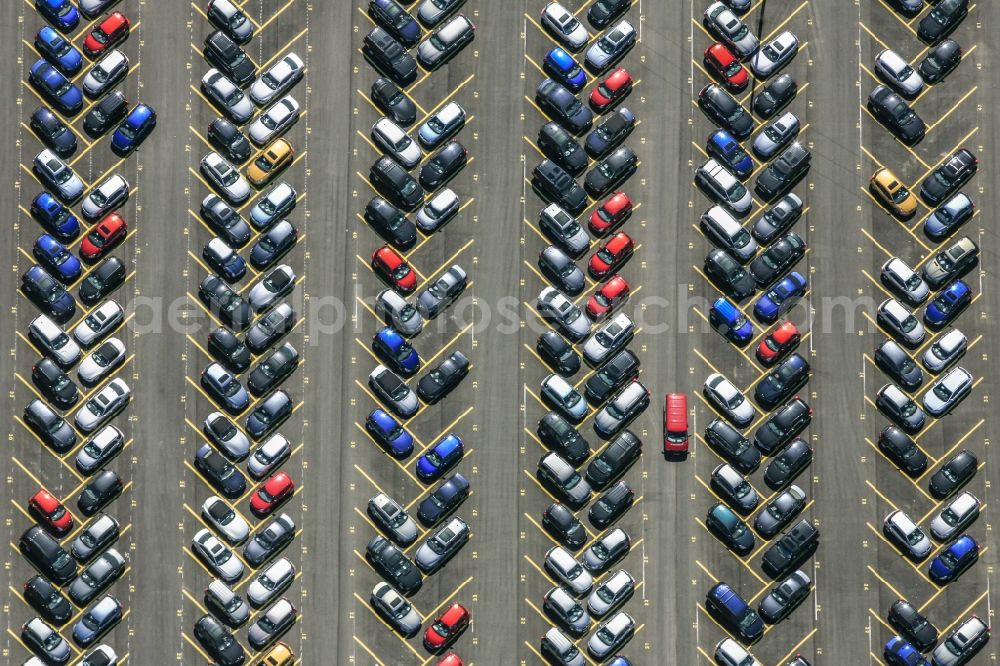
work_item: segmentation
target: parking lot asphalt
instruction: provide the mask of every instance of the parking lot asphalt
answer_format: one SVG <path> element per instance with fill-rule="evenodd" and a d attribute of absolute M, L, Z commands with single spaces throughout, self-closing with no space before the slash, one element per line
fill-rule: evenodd
<path fill-rule="evenodd" d="M 911 103 L 930 127 L 924 140 L 910 149 L 897 141 L 865 111 L 876 53 L 889 46 L 914 63 L 927 51 L 914 34 L 916 22 L 898 16 L 880 1 L 757 0 L 744 18 L 763 37 L 792 29 L 803 46 L 786 70 L 800 83 L 790 107 L 804 127 L 798 140 L 813 153 L 811 171 L 794 189 L 809 209 L 795 227 L 810 249 L 796 269 L 809 278 L 809 309 L 797 306 L 789 317 L 808 333 L 799 347 L 813 371 L 801 395 L 816 411 L 806 435 L 816 459 L 797 481 L 811 501 L 804 513 L 822 532 L 818 553 L 803 565 L 816 585 L 806 602 L 750 649 L 765 664 L 781 664 L 798 652 L 815 663 L 879 664 L 891 631 L 884 622 L 889 604 L 904 596 L 927 613 L 943 634 L 970 614 L 991 615 L 996 543 L 990 536 L 997 428 L 989 399 L 995 385 L 996 237 L 988 221 L 997 199 L 991 184 L 995 137 L 989 36 L 997 9 L 980 1 L 953 35 L 966 52 L 960 67 Z M 540 664 L 539 639 L 552 623 L 542 611 L 542 596 L 553 584 L 540 565 L 553 540 L 539 526 L 541 511 L 553 500 L 533 475 L 543 449 L 533 431 L 543 413 L 537 386 L 548 372 L 533 350 L 542 327 L 532 304 L 545 283 L 536 270 L 536 255 L 546 244 L 535 225 L 543 203 L 525 180 L 541 157 L 533 141 L 545 118 L 532 103 L 542 57 L 554 43 L 536 23 L 544 2 L 489 3 L 469 0 L 462 10 L 476 25 L 476 38 L 453 61 L 407 88 L 422 120 L 452 99 L 465 107 L 470 119 L 458 137 L 473 159 L 450 184 L 464 204 L 455 220 L 405 254 L 424 284 L 457 262 L 470 276 L 463 299 L 413 341 L 427 369 L 457 349 L 472 361 L 469 377 L 441 404 L 424 406 L 407 425 L 421 450 L 452 431 L 465 440 L 466 456 L 456 469 L 470 480 L 473 493 L 455 513 L 470 523 L 473 539 L 410 600 L 427 620 L 456 600 L 471 609 L 473 623 L 453 648 L 468 664 Z M 281 428 L 295 451 L 285 466 L 299 490 L 282 508 L 301 530 L 285 553 L 300 572 L 287 594 L 301 615 L 283 639 L 303 664 L 434 664 L 418 637 L 403 640 L 373 614 L 367 599 L 379 577 L 362 556 L 376 530 L 364 513 L 368 497 L 384 490 L 412 512 L 433 487 L 414 479 L 412 458 L 396 463 L 364 431 L 364 418 L 377 404 L 365 381 L 376 364 L 369 341 L 379 327 L 372 301 L 383 285 L 369 267 L 370 253 L 383 243 L 359 216 L 373 192 L 366 177 L 377 156 L 368 132 L 380 114 L 367 98 L 376 73 L 359 49 L 372 24 L 361 1 L 245 0 L 242 7 L 260 27 L 247 53 L 263 67 L 292 50 L 306 62 L 306 77 L 292 91 L 305 113 L 288 134 L 298 159 L 283 175 L 301 195 L 291 220 L 303 238 L 285 260 L 303 280 L 289 298 L 303 321 L 288 337 L 303 359 L 285 385 L 298 409 Z M 712 41 L 701 22 L 705 3 L 635 1 L 627 16 L 641 34 L 622 62 L 638 83 L 624 103 L 640 122 L 627 142 L 639 156 L 639 170 L 622 186 L 639 206 L 623 228 L 637 241 L 636 254 L 621 272 L 634 291 L 625 309 L 641 328 L 630 347 L 639 357 L 653 403 L 629 428 L 643 439 L 644 454 L 624 476 L 639 500 L 617 524 L 631 535 L 633 549 L 621 563 L 641 585 L 625 607 L 639 631 L 621 651 L 637 664 L 712 664 L 712 649 L 726 633 L 704 609 L 705 593 L 723 579 L 756 604 L 772 584 L 759 566 L 761 549 L 741 560 L 704 528 L 705 513 L 716 500 L 707 480 L 720 459 L 700 437 L 714 410 L 700 398 L 704 378 L 718 370 L 746 390 L 765 373 L 749 346 L 741 351 L 707 326 L 707 309 L 720 292 L 699 273 L 710 245 L 696 219 L 711 203 L 691 181 L 713 128 L 693 101 L 709 79 L 700 56 Z M 192 632 L 210 576 L 189 551 L 209 489 L 191 465 L 210 404 L 198 385 L 210 320 L 195 296 L 204 276 L 200 250 L 211 236 L 196 214 L 208 191 L 198 172 L 207 124 L 217 115 L 197 89 L 207 65 L 198 52 L 209 30 L 201 3 L 121 0 L 134 30 L 122 47 L 133 66 L 122 88 L 128 100 L 156 107 L 158 127 L 137 152 L 119 163 L 103 138 L 69 159 L 88 185 L 117 170 L 135 188 L 122 212 L 132 232 L 115 254 L 126 259 L 130 277 L 117 296 L 132 317 L 120 334 L 130 355 L 120 374 L 134 390 L 133 402 L 115 422 L 131 443 L 111 465 L 130 486 L 108 510 L 126 529 L 117 547 L 132 559 L 126 576 L 111 589 L 129 612 L 104 640 L 134 664 L 209 663 Z M 926 206 L 911 220 L 896 220 L 870 197 L 867 181 L 878 166 L 888 166 L 914 190 L 938 163 L 963 145 L 980 157 L 979 172 L 964 188 L 980 211 L 963 230 L 981 246 L 981 262 L 967 278 L 976 298 L 956 323 L 972 344 L 962 363 L 979 382 L 953 414 L 927 424 L 915 440 L 932 457 L 931 471 L 912 483 L 873 447 L 886 420 L 874 405 L 875 391 L 887 380 L 869 359 L 883 337 L 871 317 L 888 292 L 878 279 L 881 264 L 894 254 L 919 267 L 937 248 L 919 229 Z M 9 296 L 0 374 L 9 382 L 8 448 L 4 500 L 7 535 L 4 662 L 19 665 L 30 656 L 17 635 L 33 612 L 20 597 L 21 584 L 34 573 L 15 546 L 31 522 L 25 501 L 41 484 L 71 504 L 84 481 L 71 463 L 50 453 L 16 419 L 34 394 L 29 373 L 39 354 L 22 335 L 38 310 L 16 290 L 39 229 L 26 210 L 39 187 L 29 169 L 40 144 L 27 127 L 13 121 L 0 125 L 0 143 L 18 157 L 0 164 L 12 230 L 3 251 L 11 270 L 0 273 L 0 290 Z M 925 528 L 941 504 L 925 492 L 932 471 L 963 447 L 976 453 L 981 467 L 966 487 L 984 502 L 983 514 L 968 532 L 984 545 L 979 562 L 956 583 L 939 588 L 883 538 L 880 524 L 888 510 L 902 508 Z M 0 5 L 3 59 L 6 117 L 25 122 L 39 101 L 26 83 L 34 33 L 43 23 L 30 1 Z M 661 452 L 663 395 L 677 390 L 689 395 L 692 452 L 685 461 L 665 461 Z M 992 642 L 973 663 L 996 659 Z M 750 481 L 768 498 L 759 471 Z M 564 3 L 582 17 L 586 2 Z M 588 420 L 580 429 L 597 446 Z"/>

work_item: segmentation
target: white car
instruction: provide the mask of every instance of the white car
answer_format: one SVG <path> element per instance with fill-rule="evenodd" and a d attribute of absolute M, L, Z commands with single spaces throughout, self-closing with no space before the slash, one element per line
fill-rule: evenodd
<path fill-rule="evenodd" d="M 421 332 L 424 324 L 423 318 L 416 307 L 392 289 L 387 289 L 380 292 L 375 298 L 375 309 L 379 318 L 391 324 L 398 331 L 404 335 L 415 336 Z"/>
<path fill-rule="evenodd" d="M 284 132 L 297 121 L 300 115 L 300 105 L 291 95 L 287 95 L 267 108 L 250 126 L 248 132 L 250 140 L 257 146 L 261 147 Z"/>
<path fill-rule="evenodd" d="M 635 579 L 625 569 L 621 569 L 604 580 L 595 588 L 588 598 L 587 605 L 589 612 L 597 618 L 601 618 L 615 608 L 629 599 L 635 591 Z"/>
<path fill-rule="evenodd" d="M 74 364 L 80 357 L 82 353 L 80 348 L 72 338 L 58 325 L 45 315 L 39 315 L 29 324 L 28 331 L 29 338 L 62 367 L 66 368 Z"/>
<path fill-rule="evenodd" d="M 262 74 L 258 78 L 250 87 L 250 96 L 256 104 L 261 106 L 266 104 L 278 96 L 286 92 L 299 81 L 303 78 L 305 66 L 300 57 L 293 52 L 281 58 Z"/>
<path fill-rule="evenodd" d="M 119 662 L 117 653 L 109 646 L 105 644 L 101 644 L 89 652 L 83 661 L 78 663 L 88 665 L 93 664 L 97 665 L 104 664 L 108 666 L 118 666 Z"/>
<path fill-rule="evenodd" d="M 883 533 L 912 559 L 921 560 L 925 558 L 930 554 L 932 546 L 931 542 L 922 529 L 902 510 L 893 510 L 885 517 L 883 525 Z"/>
<path fill-rule="evenodd" d="M 422 157 L 422 153 L 416 142 L 401 128 L 389 118 L 383 117 L 374 123 L 371 129 L 371 137 L 378 148 L 398 162 L 406 169 L 411 169 L 419 163 Z"/>
<path fill-rule="evenodd" d="M 245 44 L 253 37 L 255 30 L 254 26 L 243 12 L 230 0 L 208 0 L 207 13 L 210 19 L 219 28 L 225 27 L 228 34 L 241 44 Z"/>
<path fill-rule="evenodd" d="M 988 624 L 977 616 L 973 615 L 959 624 L 946 636 L 942 637 L 940 642 L 932 653 L 932 665 L 937 666 L 959 666 L 972 663 L 973 658 L 979 653 L 990 639 L 990 628 Z"/>
<path fill-rule="evenodd" d="M 619 648 L 635 633 L 636 622 L 626 611 L 619 611 L 613 616 L 599 625 L 588 641 L 587 648 L 591 655 L 602 660 Z"/>
<path fill-rule="evenodd" d="M 44 149 L 35 156 L 33 163 L 35 172 L 45 185 L 51 188 L 65 202 L 74 201 L 82 195 L 84 187 L 82 180 L 77 176 L 72 168 L 49 149 Z"/>
<path fill-rule="evenodd" d="M 745 396 L 730 380 L 720 373 L 713 373 L 707 378 L 703 389 L 706 396 L 722 413 L 738 427 L 742 428 L 748 426 L 754 418 L 755 410 Z"/>
<path fill-rule="evenodd" d="M 202 505 L 202 515 L 208 523 L 212 526 L 232 545 L 240 544 L 248 538 L 250 529 L 249 524 L 229 505 L 222 498 L 212 494 Z"/>
<path fill-rule="evenodd" d="M 875 56 L 874 69 L 889 85 L 905 96 L 911 98 L 921 93 L 924 83 L 921 75 L 910 66 L 908 62 L 893 50 L 885 49 Z"/>
<path fill-rule="evenodd" d="M 201 172 L 224 198 L 234 205 L 242 204 L 251 196 L 252 190 L 248 181 L 235 167 L 228 162 L 217 152 L 213 151 L 201 159 L 200 168 Z"/>
<path fill-rule="evenodd" d="M 704 18 L 711 31 L 719 36 L 723 42 L 727 45 L 741 58 L 747 58 L 756 51 L 759 45 L 759 40 L 750 30 L 748 26 L 727 6 L 721 0 L 711 4 L 704 12 Z"/>
<path fill-rule="evenodd" d="M 758 78 L 766 78 L 788 63 L 797 53 L 799 46 L 799 40 L 790 30 L 784 30 L 759 48 L 750 61 L 750 67 Z"/>
<path fill-rule="evenodd" d="M 978 517 L 981 507 L 981 501 L 969 491 L 965 491 L 946 506 L 931 520 L 930 530 L 933 537 L 940 542 L 947 542 L 964 530 Z"/>
<path fill-rule="evenodd" d="M 926 369 L 934 374 L 940 372 L 965 352 L 968 342 L 966 336 L 957 329 L 952 329 L 938 338 L 924 353 L 922 361 Z"/>
<path fill-rule="evenodd" d="M 289 587 L 296 574 L 296 568 L 286 557 L 282 557 L 269 565 L 253 579 L 247 589 L 247 598 L 251 605 L 258 608 L 266 604 Z"/>
<path fill-rule="evenodd" d="M 920 344 L 925 336 L 925 329 L 918 319 L 897 300 L 893 298 L 884 300 L 878 307 L 877 314 L 877 320 L 901 338 L 907 345 L 914 347 Z"/>
<path fill-rule="evenodd" d="M 91 19 L 95 18 L 111 6 L 120 0 L 79 0 L 77 4 L 80 10 L 87 18 Z"/>
<path fill-rule="evenodd" d="M 735 175 L 714 159 L 709 159 L 695 171 L 695 179 L 699 184 L 711 193 L 718 203 L 724 206 L 738 215 L 746 214 L 752 206 L 752 198 L 750 192 Z"/>
<path fill-rule="evenodd" d="M 717 663 L 721 666 L 763 666 L 761 662 L 759 661 L 738 643 L 731 638 L 728 637 L 718 642 L 715 647 L 714 657 Z"/>
<path fill-rule="evenodd" d="M 130 400 L 131 392 L 127 384 L 120 378 L 114 378 L 107 385 L 85 403 L 77 412 L 74 419 L 77 426 L 81 431 L 88 433 L 93 431 L 124 408 Z"/>
<path fill-rule="evenodd" d="M 923 396 L 923 405 L 926 412 L 931 415 L 937 417 L 944 415 L 950 411 L 971 392 L 974 381 L 973 377 L 969 371 L 962 367 L 956 367 L 942 376 L 930 386 Z"/>
<path fill-rule="evenodd" d="M 900 257 L 892 257 L 884 263 L 881 269 L 881 279 L 894 290 L 902 295 L 913 305 L 918 305 L 924 302 L 929 296 L 929 289 L 926 283 L 919 274 L 915 272 Z"/>
<path fill-rule="evenodd" d="M 85 219 L 94 220 L 122 206 L 129 198 L 130 185 L 125 178 L 116 173 L 111 175 L 91 190 L 80 206 Z"/>
<path fill-rule="evenodd" d="M 543 566 L 549 573 L 566 586 L 577 596 L 581 596 L 589 591 L 593 585 L 593 576 L 573 556 L 568 550 L 561 546 L 555 546 L 546 553 Z"/>
<path fill-rule="evenodd" d="M 109 299 L 95 309 L 81 322 L 73 330 L 73 334 L 77 341 L 84 347 L 90 347 L 106 335 L 124 319 L 124 311 L 121 305 L 113 299 Z"/>
<path fill-rule="evenodd" d="M 212 101 L 220 107 L 233 122 L 240 124 L 247 122 L 253 115 L 254 107 L 247 95 L 232 81 L 217 69 L 211 68 L 203 77 L 201 81 L 202 90 L 210 97 Z"/>
<path fill-rule="evenodd" d="M 539 295 L 536 302 L 536 307 L 539 313 L 545 318 L 554 321 L 569 336 L 575 341 L 583 339 L 590 331 L 592 324 L 586 314 L 567 297 L 553 287 L 549 286 L 544 288 Z"/>
<path fill-rule="evenodd" d="M 612 354 L 623 348 L 634 337 L 635 324 L 625 313 L 618 313 L 609 321 L 605 323 L 590 336 L 583 345 L 582 352 L 587 363 L 595 367 L 599 365 Z"/>
<path fill-rule="evenodd" d="M 576 18 L 573 13 L 558 2 L 550 2 L 543 8 L 540 18 L 542 25 L 548 29 L 558 40 L 572 51 L 579 51 L 586 45 L 590 38 L 588 31 L 581 21 Z"/>
<path fill-rule="evenodd" d="M 588 406 L 582 395 L 568 381 L 558 374 L 550 374 L 541 381 L 541 393 L 542 397 L 573 421 L 580 422 L 587 413 Z"/>
<path fill-rule="evenodd" d="M 93 386 L 105 377 L 125 360 L 126 350 L 124 343 L 116 337 L 108 339 L 86 357 L 78 369 L 78 376 L 81 382 L 85 385 Z"/>
<path fill-rule="evenodd" d="M 280 298 L 291 292 L 295 286 L 296 274 L 288 264 L 280 264 L 267 275 L 251 288 L 247 298 L 252 308 L 259 313 L 271 306 Z"/>
<path fill-rule="evenodd" d="M 291 453 L 291 446 L 289 440 L 277 432 L 256 448 L 253 454 L 247 461 L 247 470 L 253 478 L 259 480 L 271 473 L 278 465 L 289 457 Z"/>
<path fill-rule="evenodd" d="M 239 558 L 205 527 L 193 537 L 191 546 L 196 555 L 201 558 L 208 567 L 225 582 L 232 583 L 240 579 L 244 571 L 244 567 Z"/>
<path fill-rule="evenodd" d="M 128 57 L 119 49 L 113 49 L 98 60 L 87 73 L 82 82 L 82 89 L 87 95 L 94 98 L 102 96 L 127 74 L 130 65 Z"/>
<path fill-rule="evenodd" d="M 452 218 L 458 211 L 460 204 L 457 194 L 451 188 L 445 188 L 440 191 L 429 201 L 419 209 L 415 217 L 416 224 L 423 232 L 432 233 L 438 230 Z"/>

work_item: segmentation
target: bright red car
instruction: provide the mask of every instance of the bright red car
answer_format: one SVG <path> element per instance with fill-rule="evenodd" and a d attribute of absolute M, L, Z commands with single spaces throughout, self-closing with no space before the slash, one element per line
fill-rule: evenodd
<path fill-rule="evenodd" d="M 454 603 L 426 629 L 423 639 L 423 645 L 428 651 L 435 653 L 451 645 L 468 625 L 471 617 L 470 611 L 458 603 Z"/>
<path fill-rule="evenodd" d="M 29 510 L 43 521 L 54 531 L 59 534 L 65 534 L 73 528 L 73 517 L 65 508 L 62 503 L 46 490 L 41 489 L 29 499 Z"/>
<path fill-rule="evenodd" d="M 407 294 L 413 292 L 416 286 L 416 275 L 404 258 L 395 250 L 388 245 L 384 245 L 373 253 L 371 263 L 373 269 L 377 275 L 401 292 Z"/>
<path fill-rule="evenodd" d="M 614 272 L 632 256 L 634 249 L 634 243 L 630 236 L 624 232 L 617 232 L 590 258 L 588 267 L 591 274 L 595 279 L 602 279 Z"/>
<path fill-rule="evenodd" d="M 706 49 L 704 56 L 705 62 L 715 75 L 721 79 L 724 84 L 730 91 L 739 92 L 745 89 L 749 82 L 749 76 L 746 70 L 737 57 L 722 43 L 715 43 Z"/>
<path fill-rule="evenodd" d="M 613 71 L 591 91 L 589 101 L 595 111 L 602 113 L 620 101 L 631 92 L 633 85 L 633 80 L 630 74 L 623 67 L 619 67 Z"/>
<path fill-rule="evenodd" d="M 98 24 L 85 39 L 83 45 L 84 52 L 91 58 L 96 58 L 121 42 L 128 36 L 130 28 L 130 20 L 121 12 L 115 11 Z"/>
<path fill-rule="evenodd" d="M 456 653 L 450 651 L 441 658 L 436 664 L 436 666 L 464 666 L 464 662 L 462 660 Z"/>
<path fill-rule="evenodd" d="M 619 275 L 615 275 L 606 282 L 593 294 L 589 297 L 586 307 L 586 311 L 593 321 L 597 321 L 603 318 L 616 308 L 628 300 L 630 293 L 630 287 L 626 280 Z"/>
<path fill-rule="evenodd" d="M 759 345 L 756 352 L 758 360 L 765 365 L 772 365 L 797 346 L 801 337 L 797 328 L 791 321 L 786 321 L 771 332 Z"/>
<path fill-rule="evenodd" d="M 295 486 L 290 476 L 285 471 L 280 471 L 273 474 L 260 485 L 250 499 L 251 510 L 258 515 L 268 515 L 282 502 L 294 493 Z"/>
<path fill-rule="evenodd" d="M 631 216 L 633 209 L 632 200 L 622 191 L 618 191 L 613 194 L 591 213 L 589 224 L 590 231 L 598 237 L 602 237 L 620 225 Z"/>
<path fill-rule="evenodd" d="M 98 259 L 122 242 L 127 235 L 128 227 L 124 219 L 117 213 L 111 213 L 101 220 L 82 240 L 80 248 L 80 254 L 85 260 L 94 261 Z"/>

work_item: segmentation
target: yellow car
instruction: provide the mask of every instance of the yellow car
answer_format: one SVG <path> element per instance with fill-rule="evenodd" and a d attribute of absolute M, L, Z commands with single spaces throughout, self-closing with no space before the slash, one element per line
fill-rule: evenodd
<path fill-rule="evenodd" d="M 279 642 L 269 651 L 259 666 L 292 666 L 294 659 L 294 654 L 289 646 L 282 642 Z"/>
<path fill-rule="evenodd" d="M 247 177 L 254 186 L 259 188 L 268 183 L 275 175 L 292 162 L 294 158 L 294 150 L 289 142 L 282 138 L 273 142 L 259 154 L 247 170 Z"/>
<path fill-rule="evenodd" d="M 911 217 L 916 211 L 916 198 L 901 181 L 889 169 L 882 167 L 871 178 L 870 185 L 879 200 L 899 217 Z"/>

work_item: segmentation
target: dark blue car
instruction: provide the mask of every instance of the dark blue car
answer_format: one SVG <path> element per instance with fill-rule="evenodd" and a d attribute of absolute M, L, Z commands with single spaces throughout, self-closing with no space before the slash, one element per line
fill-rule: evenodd
<path fill-rule="evenodd" d="M 42 265 L 64 283 L 70 283 L 74 281 L 80 276 L 82 269 L 81 261 L 50 234 L 43 234 L 37 238 L 33 246 L 33 254 L 36 259 Z"/>
<path fill-rule="evenodd" d="M 728 168 L 740 179 L 744 179 L 750 176 L 754 168 L 752 159 L 735 138 L 726 130 L 718 129 L 709 136 L 707 143 L 707 152 L 713 157 Z"/>
<path fill-rule="evenodd" d="M 392 416 L 382 409 L 375 409 L 366 417 L 365 428 L 375 441 L 393 457 L 399 459 L 405 458 L 411 454 L 413 450 L 414 439 L 410 433 L 395 420 Z"/>
<path fill-rule="evenodd" d="M 926 661 L 916 647 L 899 636 L 895 636 L 886 643 L 883 654 L 885 661 L 888 666 L 930 666 L 929 662 Z"/>
<path fill-rule="evenodd" d="M 41 95 L 61 112 L 66 115 L 73 115 L 79 112 L 83 106 L 83 98 L 82 91 L 68 80 L 61 72 L 43 58 L 33 64 L 29 72 L 29 82 Z"/>
<path fill-rule="evenodd" d="M 932 560 L 929 570 L 929 576 L 934 582 L 941 584 L 955 581 L 966 570 L 978 560 L 980 546 L 974 539 L 967 535 L 963 535 Z"/>
<path fill-rule="evenodd" d="M 943 327 L 952 321 L 964 307 L 970 303 L 972 298 L 972 291 L 968 284 L 960 279 L 953 282 L 944 289 L 938 295 L 925 309 L 924 318 L 927 324 L 934 327 Z"/>
<path fill-rule="evenodd" d="M 368 8 L 369 16 L 396 39 L 406 47 L 412 47 L 417 43 L 421 35 L 421 30 L 415 19 L 395 0 L 370 0 Z"/>
<path fill-rule="evenodd" d="M 453 433 L 449 433 L 417 460 L 416 469 L 416 475 L 423 482 L 431 482 L 438 478 L 460 461 L 464 453 L 464 446 L 462 440 Z"/>
<path fill-rule="evenodd" d="M 46 312 L 62 322 L 71 318 L 75 312 L 76 308 L 73 296 L 57 281 L 39 265 L 32 265 L 22 276 L 22 288 L 27 295 Z"/>
<path fill-rule="evenodd" d="M 83 61 L 82 54 L 69 41 L 50 26 L 44 26 L 36 33 L 34 44 L 37 51 L 64 74 L 73 75 L 80 71 Z"/>
<path fill-rule="evenodd" d="M 133 108 L 125 119 L 114 132 L 111 141 L 113 150 L 119 153 L 126 153 L 136 149 L 155 127 L 157 118 L 155 111 L 148 105 L 140 103 Z"/>
<path fill-rule="evenodd" d="M 461 504 L 470 493 L 470 483 L 462 474 L 456 473 L 451 478 L 447 479 L 419 504 L 418 516 L 423 524 L 429 527 L 434 526 Z"/>
<path fill-rule="evenodd" d="M 420 357 L 410 344 L 400 333 L 390 326 L 386 326 L 379 330 L 372 338 L 372 346 L 377 355 L 395 370 L 403 374 L 412 375 L 420 368 Z"/>
<path fill-rule="evenodd" d="M 74 239 L 80 234 L 80 225 L 79 221 L 70 209 L 62 205 L 54 196 L 47 192 L 41 192 L 33 199 L 30 210 L 33 217 L 48 231 L 60 240 L 69 241 Z"/>
<path fill-rule="evenodd" d="M 799 272 L 792 272 L 758 298 L 754 306 L 754 314 L 761 322 L 772 323 L 793 307 L 805 292 L 807 287 L 807 280 Z"/>
<path fill-rule="evenodd" d="M 80 20 L 80 14 L 70 0 L 35 0 L 35 7 L 39 14 L 63 32 L 67 32 L 76 28 Z"/>
<path fill-rule="evenodd" d="M 585 72 L 571 55 L 559 46 L 547 51 L 543 61 L 543 70 L 550 76 L 575 93 L 579 92 L 587 83 L 587 77 Z"/>
<path fill-rule="evenodd" d="M 753 338 L 753 327 L 751 323 L 735 305 L 725 298 L 718 298 L 713 304 L 709 312 L 709 320 L 713 328 L 729 340 L 740 345 L 748 343 Z"/>
<path fill-rule="evenodd" d="M 43 105 L 36 108 L 30 116 L 29 125 L 43 143 L 56 152 L 58 156 L 65 158 L 73 154 L 78 147 L 76 135 L 51 109 Z"/>

